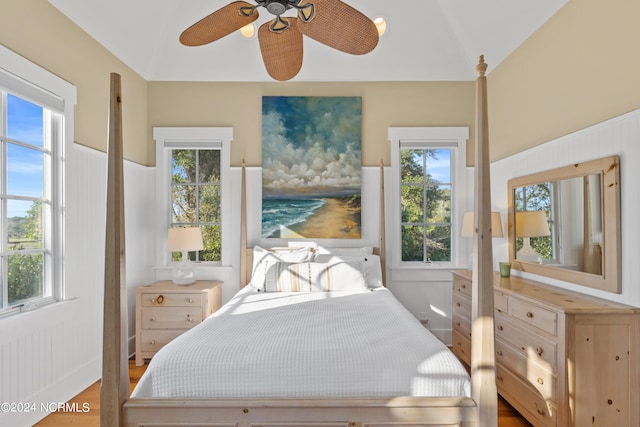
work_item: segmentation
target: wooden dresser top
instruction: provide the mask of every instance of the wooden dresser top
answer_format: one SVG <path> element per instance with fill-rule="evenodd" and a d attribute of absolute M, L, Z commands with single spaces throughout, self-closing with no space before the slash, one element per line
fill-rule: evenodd
<path fill-rule="evenodd" d="M 630 314 L 640 313 L 640 308 L 635 307 L 575 292 L 532 280 L 512 276 L 507 278 L 501 277 L 498 272 L 494 274 L 494 289 L 498 291 L 523 297 L 542 302 L 558 310 L 568 314 L 591 313 L 607 313 L 614 312 L 620 314 L 626 310 Z M 472 280 L 472 271 L 468 270 L 453 271 L 452 273 L 468 280 Z"/>

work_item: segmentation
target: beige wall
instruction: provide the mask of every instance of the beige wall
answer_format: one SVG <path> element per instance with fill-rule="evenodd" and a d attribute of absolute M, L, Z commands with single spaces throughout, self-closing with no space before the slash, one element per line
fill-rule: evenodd
<path fill-rule="evenodd" d="M 75 141 L 83 145 L 105 151 L 107 143 L 107 122 L 110 72 L 118 72 L 122 78 L 123 106 L 123 136 L 125 157 L 137 163 L 148 164 L 147 87 L 146 81 L 134 72 L 63 15 L 46 0 L 0 0 L 0 43 L 6 47 L 75 85 L 77 89 L 77 104 L 75 110 Z"/>
<path fill-rule="evenodd" d="M 500 159 L 607 119 L 640 108 L 640 56 L 637 51 L 640 40 L 640 0 L 570 0 L 557 14 L 493 71 L 488 76 L 490 134 L 492 159 Z"/>
<path fill-rule="evenodd" d="M 261 96 L 277 95 L 292 96 L 362 96 L 362 165 L 367 166 L 377 166 L 382 158 L 388 166 L 389 160 L 388 126 L 469 126 L 472 136 L 474 124 L 474 82 L 390 83 L 231 83 L 149 82 L 149 126 L 232 126 L 234 130 L 234 140 L 232 146 L 232 165 L 239 165 L 244 157 L 249 166 L 262 165 L 261 140 Z M 150 145 L 149 158 L 154 158 L 153 145 Z"/>
<path fill-rule="evenodd" d="M 144 165 L 155 165 L 155 152 L 150 129 L 154 126 L 233 126 L 235 134 L 231 162 L 237 166 L 244 157 L 250 165 L 261 165 L 261 96 L 266 95 L 347 95 L 363 97 L 363 166 L 377 165 L 381 158 L 389 164 L 389 153 L 386 135 L 388 126 L 469 126 L 474 139 L 474 82 L 311 83 L 223 83 L 147 82 L 116 58 L 44 0 L 0 0 L 0 43 L 72 83 L 78 88 L 75 131 L 75 142 L 104 151 L 106 142 L 109 72 L 122 74 L 123 96 L 125 158 Z M 492 159 L 496 160 L 640 107 L 640 58 L 635 45 L 640 39 L 640 26 L 636 23 L 640 12 L 640 2 L 633 0 L 571 0 L 557 14 L 510 56 L 492 71 L 489 57 L 489 116 Z M 472 158 L 474 150 L 468 150 L 468 157 Z"/>

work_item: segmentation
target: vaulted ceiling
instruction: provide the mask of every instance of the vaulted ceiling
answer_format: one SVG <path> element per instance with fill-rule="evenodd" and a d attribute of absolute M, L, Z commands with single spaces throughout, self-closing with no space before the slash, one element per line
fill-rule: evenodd
<path fill-rule="evenodd" d="M 494 68 L 560 9 L 568 0 L 344 0 L 370 18 L 383 17 L 388 23 L 388 29 L 373 52 L 363 56 L 351 56 L 304 37 L 304 58 L 301 72 L 291 81 L 455 81 L 476 79 L 475 68 L 479 55 L 484 54 L 490 69 Z M 49 0 L 52 4 L 116 56 L 148 81 L 219 81 L 252 82 L 273 81 L 265 71 L 257 38 L 247 39 L 237 32 L 215 42 L 200 47 L 187 47 L 180 44 L 178 38 L 181 32 L 195 22 L 227 4 L 232 0 Z M 257 26 L 274 18 L 265 9 L 259 9 L 260 16 L 256 22 Z M 292 15 L 292 9 L 285 16 Z"/>

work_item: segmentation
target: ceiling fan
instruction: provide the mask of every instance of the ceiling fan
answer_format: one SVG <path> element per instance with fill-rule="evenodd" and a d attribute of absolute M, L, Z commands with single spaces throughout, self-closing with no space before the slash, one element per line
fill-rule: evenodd
<path fill-rule="evenodd" d="M 180 36 L 179 41 L 186 46 L 199 46 L 213 42 L 255 21 L 258 17 L 258 8 L 263 7 L 276 18 L 260 26 L 258 36 L 263 61 L 269 75 L 276 80 L 285 81 L 297 75 L 302 66 L 303 50 L 303 35 L 343 52 L 356 55 L 366 54 L 375 48 L 378 42 L 378 34 L 375 24 L 365 15 L 340 0 L 254 0 L 257 4 L 253 5 L 244 1 L 235 1 L 219 9 L 187 28 Z M 290 9 L 297 10 L 297 17 L 283 16 Z"/>

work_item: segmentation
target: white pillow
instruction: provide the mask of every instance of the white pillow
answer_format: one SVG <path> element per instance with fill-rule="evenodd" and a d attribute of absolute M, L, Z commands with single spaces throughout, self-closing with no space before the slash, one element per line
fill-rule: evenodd
<path fill-rule="evenodd" d="M 330 254 L 340 256 L 347 256 L 369 254 L 373 254 L 373 247 L 326 247 L 320 246 L 316 249 L 318 254 Z"/>
<path fill-rule="evenodd" d="M 348 261 L 362 261 L 364 268 L 364 272 L 366 283 L 369 288 L 380 288 L 384 286 L 382 278 L 382 271 L 380 259 L 379 255 L 362 253 L 362 254 L 341 255 L 341 256 L 330 254 L 317 254 L 314 259 L 315 262 L 322 263 L 334 263 Z"/>
<path fill-rule="evenodd" d="M 265 280 L 266 274 L 270 266 L 277 262 L 290 262 L 294 263 L 311 261 L 314 255 L 312 249 L 307 247 L 301 248 L 279 248 L 276 250 L 271 250 L 265 249 L 259 246 L 255 246 L 253 250 L 253 261 L 252 274 L 250 282 L 252 286 L 260 290 L 265 289 Z"/>
<path fill-rule="evenodd" d="M 265 292 L 318 292 L 347 291 L 363 291 L 367 289 L 363 272 L 363 264 L 359 261 L 345 261 L 334 263 L 324 263 L 308 262 L 298 263 L 278 262 L 269 267 L 266 275 L 265 286 Z"/>

